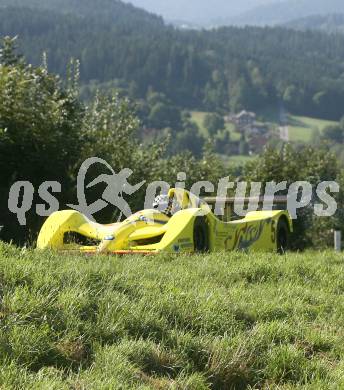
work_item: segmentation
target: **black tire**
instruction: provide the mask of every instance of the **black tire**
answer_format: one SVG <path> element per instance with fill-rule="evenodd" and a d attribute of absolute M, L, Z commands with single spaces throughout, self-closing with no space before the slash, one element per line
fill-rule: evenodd
<path fill-rule="evenodd" d="M 202 253 L 210 251 L 209 250 L 209 240 L 208 225 L 205 217 L 200 216 L 195 218 L 193 233 L 194 245 L 194 251 L 198 253 Z"/>
<path fill-rule="evenodd" d="M 277 227 L 277 250 L 279 254 L 284 254 L 289 248 L 290 232 L 289 225 L 285 218 L 283 218 L 283 217 L 279 219 Z"/>

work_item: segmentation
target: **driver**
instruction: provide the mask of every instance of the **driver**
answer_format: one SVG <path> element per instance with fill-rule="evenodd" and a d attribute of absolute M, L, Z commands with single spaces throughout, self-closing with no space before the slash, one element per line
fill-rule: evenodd
<path fill-rule="evenodd" d="M 160 195 L 155 198 L 153 205 L 153 209 L 157 210 L 166 215 L 170 217 L 175 214 L 175 213 L 181 209 L 178 203 L 173 196 L 172 198 L 167 195 Z"/>

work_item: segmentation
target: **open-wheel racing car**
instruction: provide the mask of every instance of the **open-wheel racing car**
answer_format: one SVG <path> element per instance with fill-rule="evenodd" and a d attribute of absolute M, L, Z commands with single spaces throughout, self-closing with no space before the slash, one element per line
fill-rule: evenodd
<path fill-rule="evenodd" d="M 85 253 L 105 253 L 116 254 L 137 253 L 148 254 L 160 252 L 183 253 L 242 250 L 253 250 L 276 251 L 283 253 L 288 247 L 289 238 L 293 228 L 290 216 L 287 211 L 258 211 L 250 212 L 243 218 L 235 221 L 223 222 L 214 215 L 209 205 L 188 191 L 180 189 L 170 189 L 167 195 L 160 196 L 155 200 L 154 208 L 137 212 L 124 221 L 108 225 L 99 224 L 92 221 L 78 211 L 70 210 L 55 212 L 46 220 L 39 234 L 37 245 L 39 249 L 48 248 L 65 251 L 77 251 Z"/>

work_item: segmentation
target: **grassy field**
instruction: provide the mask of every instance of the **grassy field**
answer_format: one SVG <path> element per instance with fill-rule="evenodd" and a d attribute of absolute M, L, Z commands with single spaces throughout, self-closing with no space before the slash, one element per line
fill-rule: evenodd
<path fill-rule="evenodd" d="M 339 123 L 337 122 L 331 121 L 315 118 L 302 116 L 292 115 L 288 115 L 290 141 L 295 142 L 301 142 L 308 143 L 312 141 L 313 137 L 317 134 L 321 134 L 325 127 Z M 279 119 L 280 115 L 279 110 L 274 107 L 269 107 L 259 111 L 258 116 L 262 119 L 278 127 L 279 123 Z"/>
<path fill-rule="evenodd" d="M 253 160 L 258 157 L 255 155 L 249 156 L 241 155 L 227 156 L 218 154 L 219 158 L 222 160 L 225 165 L 240 166 L 244 165 L 248 162 L 253 161 Z"/>
<path fill-rule="evenodd" d="M 321 134 L 324 129 L 328 126 L 337 124 L 337 122 L 307 117 L 291 115 L 288 115 L 289 125 L 289 131 L 290 141 L 295 142 L 300 142 L 309 143 L 317 133 Z M 206 137 L 208 137 L 208 133 L 203 124 L 204 118 L 207 113 L 205 112 L 192 112 L 192 119 L 199 127 L 202 134 Z M 263 119 L 272 124 L 278 126 L 278 111 L 262 111 L 259 115 Z M 230 132 L 232 141 L 240 140 L 240 134 L 235 131 L 233 124 L 226 124 L 226 129 Z"/>
<path fill-rule="evenodd" d="M 195 111 L 191 113 L 192 120 L 193 120 L 198 126 L 202 135 L 207 138 L 209 137 L 209 134 L 207 130 L 204 126 L 204 120 L 205 116 L 209 113 L 205 112 L 201 112 Z M 228 131 L 231 135 L 231 140 L 234 141 L 240 140 L 240 134 L 235 131 L 235 127 L 234 124 L 230 123 L 226 123 L 224 131 Z"/>
<path fill-rule="evenodd" d="M 84 257 L 61 255 L 23 250 L 0 244 L 1 289 L 0 334 L 0 389 L 7 389 L 239 389 L 344 389 L 344 279 L 344 257 L 328 252 L 285 255 L 259 254 L 248 255 L 235 253 L 199 256 L 117 257 Z"/>
<path fill-rule="evenodd" d="M 328 126 L 337 124 L 337 122 L 330 121 L 313 118 L 296 116 L 289 115 L 289 121 L 290 125 L 289 130 L 290 134 L 290 140 L 296 142 L 303 142 L 307 143 L 311 141 L 315 134 L 317 133 L 321 134 L 324 129 Z"/>
<path fill-rule="evenodd" d="M 191 113 L 191 117 L 192 119 L 198 126 L 202 135 L 206 137 L 210 136 L 209 135 L 207 130 L 203 125 L 205 117 L 207 114 L 207 112 L 202 112 L 194 111 L 192 112 Z"/>

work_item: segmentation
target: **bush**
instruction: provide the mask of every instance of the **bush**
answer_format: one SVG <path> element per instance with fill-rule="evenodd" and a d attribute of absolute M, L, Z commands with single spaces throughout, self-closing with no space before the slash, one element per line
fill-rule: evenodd
<path fill-rule="evenodd" d="M 280 150 L 269 147 L 254 162 L 250 162 L 246 164 L 244 172 L 245 176 L 248 181 L 252 181 L 265 183 L 273 181 L 277 183 L 287 181 L 287 189 L 293 182 L 300 181 L 307 181 L 312 184 L 314 197 L 313 202 L 318 200 L 315 196 L 315 190 L 319 183 L 323 181 L 341 181 L 340 171 L 335 155 L 325 146 L 316 149 L 309 146 L 294 147 L 289 144 L 283 146 Z M 321 248 L 325 248 L 331 245 L 330 232 L 338 223 L 340 219 L 339 216 L 343 207 L 343 192 L 344 188 L 341 184 L 341 190 L 337 197 L 338 203 L 338 210 L 335 217 L 326 217 L 317 218 L 314 214 L 312 207 L 306 208 L 299 210 L 297 220 L 294 221 L 294 232 L 291 242 L 293 249 L 303 249 L 314 246 Z M 287 194 L 287 190 L 280 194 Z"/>

